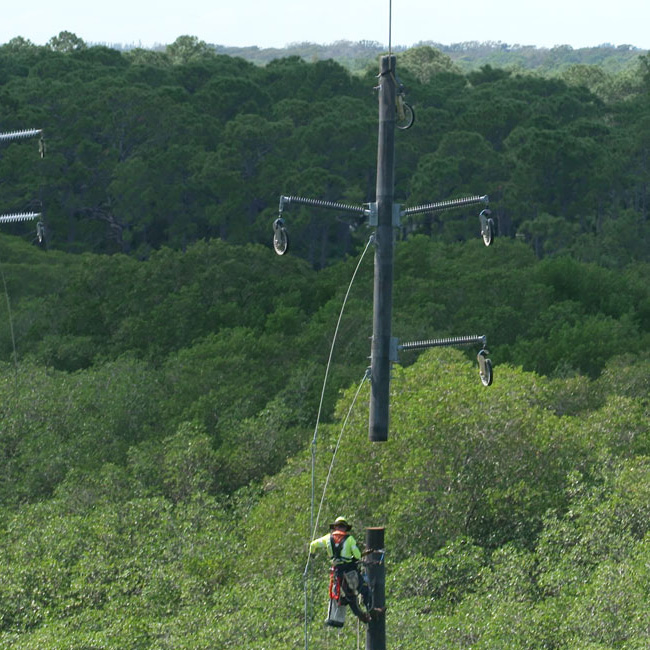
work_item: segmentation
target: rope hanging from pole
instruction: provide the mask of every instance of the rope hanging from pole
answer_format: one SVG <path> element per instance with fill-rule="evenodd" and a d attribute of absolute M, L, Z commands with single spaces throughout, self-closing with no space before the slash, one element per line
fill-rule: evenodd
<path fill-rule="evenodd" d="M 337 453 L 339 449 L 346 426 L 355 405 L 356 401 L 365 381 L 370 378 L 370 373 L 368 368 L 357 389 L 351 404 L 349 408 L 339 434 L 332 457 L 323 489 L 318 511 L 317 522 L 320 517 L 321 512 Z M 303 575 L 304 579 L 305 603 L 305 650 L 308 650 L 308 593 L 307 584 L 309 573 L 310 561 L 308 557 Z"/>
<path fill-rule="evenodd" d="M 311 470 L 310 539 L 314 539 L 326 490 L 334 459 L 332 461 L 316 518 L 314 518 L 315 504 L 315 471 L 317 440 L 319 426 L 327 381 L 332 360 L 333 352 L 345 307 L 352 287 L 362 262 L 371 244 L 374 240 L 374 235 L 370 236 L 354 271 L 344 298 L 337 322 L 330 350 L 323 383 L 311 447 Z M 308 650 L 308 612 L 309 599 L 308 594 L 308 582 L 310 562 L 308 557 L 303 575 L 304 581 L 304 610 L 305 628 L 304 632 L 305 640 L 305 650 Z M 367 377 L 366 373 L 355 396 L 354 401 Z M 343 426 L 348 422 L 349 412 Z M 338 447 L 338 442 L 334 455 Z"/>

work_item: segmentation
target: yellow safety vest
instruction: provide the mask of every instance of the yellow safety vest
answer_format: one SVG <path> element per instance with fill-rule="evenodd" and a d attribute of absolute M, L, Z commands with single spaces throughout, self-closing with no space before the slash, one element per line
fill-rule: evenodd
<path fill-rule="evenodd" d="M 353 536 L 349 534 L 345 537 L 338 557 L 336 558 L 332 542 L 332 534 L 329 533 L 311 542 L 310 547 L 310 553 L 314 553 L 319 548 L 324 548 L 328 551 L 328 556 L 332 559 L 334 564 L 339 564 L 348 563 L 361 558 L 361 553 Z"/>

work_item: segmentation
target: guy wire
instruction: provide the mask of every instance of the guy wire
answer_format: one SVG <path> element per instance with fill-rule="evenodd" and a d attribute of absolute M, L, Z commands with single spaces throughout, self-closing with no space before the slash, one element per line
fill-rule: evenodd
<path fill-rule="evenodd" d="M 393 54 L 392 53 L 392 0 L 389 0 L 389 51 L 389 55 Z"/>

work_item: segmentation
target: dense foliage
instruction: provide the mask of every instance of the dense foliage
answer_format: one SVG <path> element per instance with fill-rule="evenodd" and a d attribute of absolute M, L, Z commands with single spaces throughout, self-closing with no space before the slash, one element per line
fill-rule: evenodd
<path fill-rule="evenodd" d="M 43 206 L 49 248 L 76 251 L 136 253 L 142 259 L 164 244 L 178 250 L 197 240 L 217 237 L 232 243 L 269 243 L 269 228 L 281 193 L 360 203 L 374 200 L 376 157 L 376 64 L 355 75 L 331 60 L 308 63 L 297 56 L 274 60 L 264 67 L 218 53 L 193 37 L 181 37 L 162 53 L 136 49 L 123 53 L 104 47 L 89 47 L 72 34 L 64 33 L 42 48 L 18 38 L 0 47 L 0 125 L 3 129 L 44 128 L 48 153 L 42 161 L 25 140 L 5 144 L 0 153 L 0 204 L 7 213 Z M 650 144 L 648 56 L 636 56 L 636 65 L 616 73 L 578 62 L 546 77 L 489 66 L 464 74 L 448 56 L 427 45 L 400 52 L 397 71 L 419 116 L 412 130 L 399 134 L 395 190 L 405 206 L 477 193 L 491 195 L 500 237 L 522 237 L 532 244 L 538 257 L 569 250 L 581 259 L 616 267 L 633 260 L 648 261 L 648 153 Z M 319 268 L 361 247 L 362 237 L 334 215 L 303 207 L 288 214 L 294 252 Z M 418 218 L 403 224 L 402 236 L 421 231 L 448 242 L 474 238 L 478 222 L 474 210 Z M 11 232 L 26 233 L 26 225 L 16 225 Z"/>
<path fill-rule="evenodd" d="M 381 521 L 387 525 L 388 573 L 388 637 L 391 648 L 567 648 L 580 647 L 643 648 L 648 644 L 648 487 L 650 483 L 648 412 L 648 360 L 614 364 L 593 384 L 581 379 L 550 381 L 503 365 L 489 395 L 476 381 L 474 369 L 456 353 L 435 353 L 395 376 L 393 383 L 393 427 L 388 444 L 367 443 L 365 398 L 353 413 L 339 449 L 320 525 L 340 510 L 347 513 L 359 528 Z M 302 574 L 309 526 L 309 453 L 297 455 L 259 491 L 243 491 L 226 503 L 210 495 L 214 458 L 203 432 L 186 424 L 159 445 L 157 463 L 142 469 L 142 448 L 130 451 L 126 465 L 105 464 L 94 473 L 70 472 L 51 499 L 3 513 L 0 558 L 3 574 L 1 643 L 16 648 L 93 647 L 172 648 L 257 647 L 269 650 L 301 646 L 303 630 Z M 322 628 L 326 594 L 325 562 L 316 562 L 308 586 L 310 647 L 326 647 L 327 632 Z M 337 426 L 321 428 L 317 469 L 319 495 L 339 430 Z M 352 645 L 355 631 L 349 624 L 334 642 Z M 161 486 L 153 492 L 151 475 L 159 472 Z M 342 411 L 350 405 L 351 391 L 341 401 Z"/>
<path fill-rule="evenodd" d="M 476 236 L 476 214 L 459 212 L 404 225 L 395 255 L 394 333 L 401 341 L 485 332 L 496 371 L 493 387 L 480 385 L 472 352 L 435 349 L 420 355 L 404 352 L 392 375 L 390 440 L 380 444 L 367 442 L 368 385 L 362 382 L 370 348 L 373 268 L 368 228 L 350 229 L 313 210 L 287 211 L 294 253 L 278 259 L 267 244 L 279 192 L 358 201 L 372 200 L 374 172 L 374 70 L 353 76 L 336 63 L 283 59 L 262 67 L 215 53 L 195 39 L 180 39 L 162 53 L 91 48 L 65 32 L 40 49 L 18 39 L 0 49 L 0 126 L 5 130 L 41 125 L 47 132 L 48 155 L 41 161 L 28 141 L 1 145 L 0 200 L 7 211 L 25 209 L 36 196 L 42 197 L 49 234 L 45 251 L 31 245 L 25 224 L 4 227 L 0 240 L 0 592 L 0 646 L 20 650 L 66 648 L 254 648 L 277 650 L 302 646 L 306 619 L 311 648 L 353 647 L 357 629 L 349 622 L 341 633 L 324 630 L 327 566 L 319 559 L 303 580 L 310 523 L 312 440 L 315 434 L 316 501 L 324 496 L 318 531 L 339 513 L 350 517 L 361 541 L 364 525 L 386 525 L 389 648 L 639 650 L 649 646 L 650 486 L 650 261 L 648 257 L 648 60 L 643 58 L 625 86 L 583 68 L 559 81 L 487 67 L 464 75 L 441 53 L 426 47 L 400 53 L 400 71 L 417 106 L 419 130 L 398 135 L 398 181 L 409 203 L 479 191 L 492 193 L 501 236 L 487 250 Z M 315 428 L 326 365 L 329 370 L 319 428 Z"/>
<path fill-rule="evenodd" d="M 268 650 L 297 646 L 301 641 L 303 551 L 309 536 L 310 444 L 324 369 L 343 294 L 358 260 L 351 259 L 317 272 L 295 257 L 278 258 L 261 246 L 240 247 L 215 240 L 175 252 L 165 248 L 142 262 L 126 256 L 76 256 L 40 251 L 5 235 L 0 252 L 12 311 L 3 310 L 2 420 L 0 493 L 1 643 L 18 648 L 87 647 L 180 648 L 246 647 L 253 639 Z M 611 647 L 642 647 L 648 640 L 643 621 L 647 600 L 647 503 L 649 439 L 647 354 L 649 289 L 647 264 L 623 273 L 562 258 L 539 261 L 523 243 L 500 241 L 488 250 L 480 243 L 440 244 L 420 235 L 397 246 L 394 329 L 404 339 L 484 330 L 492 338 L 497 380 L 489 390 L 481 386 L 474 367 L 461 352 L 431 351 L 393 377 L 391 439 L 384 445 L 367 443 L 367 391 L 362 392 L 341 442 L 322 517 L 345 511 L 360 529 L 380 521 L 387 526 L 391 647 L 451 647 L 572 647 L 576 639 L 616 639 Z M 360 382 L 367 361 L 371 306 L 371 260 L 361 259 L 334 350 L 323 418 L 317 446 L 317 487 L 320 491 L 353 389 L 337 395 L 337 388 Z M 324 566 L 317 564 L 309 584 L 309 630 L 314 647 L 323 647 Z M 502 362 L 506 360 L 555 375 L 549 379 Z M 594 618 L 616 606 L 604 623 Z M 292 540 L 284 552 L 278 534 Z M 556 626 L 558 608 L 567 614 Z"/>
<path fill-rule="evenodd" d="M 638 56 L 645 53 L 633 44 L 614 45 L 605 43 L 595 47 L 575 48 L 569 45 L 560 45 L 550 48 L 490 41 L 474 41 L 445 44 L 428 41 L 419 43 L 415 47 L 427 46 L 435 48 L 447 56 L 464 71 L 477 70 L 486 65 L 497 66 L 503 68 L 521 68 L 553 73 L 574 65 L 584 65 L 607 72 L 618 72 L 634 65 Z M 242 47 L 218 45 L 205 46 L 217 53 L 241 58 L 264 65 L 276 59 L 297 56 L 307 61 L 325 60 L 332 59 L 352 70 L 358 71 L 375 62 L 388 49 L 380 43 L 366 40 L 354 42 L 343 40 L 328 44 L 308 42 L 289 43 L 284 48 L 263 48 L 255 46 Z M 392 44 L 392 50 L 400 54 L 413 47 Z M 129 44 L 111 44 L 115 48 L 125 52 L 134 48 Z M 167 47 L 161 45 L 152 48 L 163 52 Z"/>

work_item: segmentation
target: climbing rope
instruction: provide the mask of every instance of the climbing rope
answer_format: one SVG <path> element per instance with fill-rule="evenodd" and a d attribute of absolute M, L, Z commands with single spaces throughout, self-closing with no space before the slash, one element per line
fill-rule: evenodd
<path fill-rule="evenodd" d="M 329 371 L 332 362 L 333 352 L 345 307 L 352 287 L 362 262 L 370 246 L 374 241 L 374 233 L 368 241 L 355 268 L 342 304 L 335 330 L 326 367 L 311 447 L 311 486 L 310 509 L 310 529 L 311 535 L 310 539 L 314 539 L 329 479 L 338 447 L 346 424 L 362 385 L 369 376 L 367 371 L 362 380 L 344 423 L 332 459 L 325 484 L 316 519 L 314 519 L 315 503 L 315 492 L 316 452 L 318 432 Z M 305 650 L 309 648 L 309 631 L 308 627 L 309 615 L 309 602 L 308 583 L 310 563 L 308 558 L 303 572 L 304 584 L 304 615 L 305 625 L 304 630 Z"/>
<path fill-rule="evenodd" d="M 370 245 L 374 240 L 374 233 L 369 239 L 359 260 L 353 274 L 344 298 L 336 326 L 330 350 L 323 383 L 312 442 L 312 459 L 311 468 L 312 472 L 311 495 L 310 522 L 310 530 L 313 538 L 316 532 L 318 521 L 314 522 L 314 506 L 315 484 L 315 456 L 318 430 L 322 411 L 326 386 L 334 349 L 341 321 L 350 292 L 359 269 L 367 251 Z"/>
<path fill-rule="evenodd" d="M 332 457 L 323 489 L 316 520 L 318 522 L 321 512 L 336 456 L 341 443 L 342 439 L 347 423 L 355 405 L 356 401 L 365 381 L 370 378 L 370 371 L 367 369 L 357 389 L 351 404 L 349 408 L 341 428 Z M 310 562 L 308 557 L 304 572 L 305 582 L 305 649 L 308 650 L 308 621 L 309 617 L 308 600 L 308 589 L 307 585 Z M 315 537 L 315 531 L 312 535 L 312 539 Z"/>
<path fill-rule="evenodd" d="M 333 468 L 335 459 L 340 445 L 345 428 L 361 389 L 366 380 L 370 378 L 370 370 L 367 369 L 357 389 L 344 421 L 334 450 L 322 494 L 316 519 L 317 523 L 321 513 L 325 497 L 326 492 Z M 312 539 L 315 535 L 315 530 L 312 537 Z"/>

